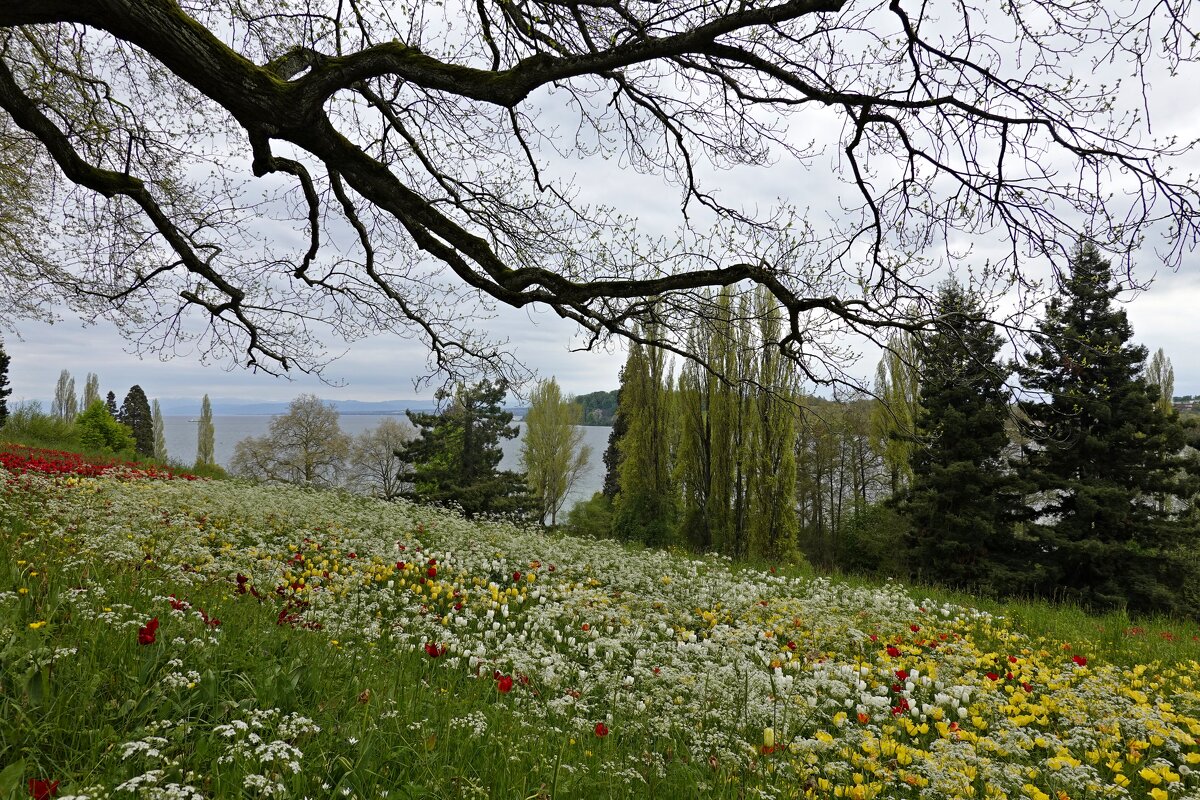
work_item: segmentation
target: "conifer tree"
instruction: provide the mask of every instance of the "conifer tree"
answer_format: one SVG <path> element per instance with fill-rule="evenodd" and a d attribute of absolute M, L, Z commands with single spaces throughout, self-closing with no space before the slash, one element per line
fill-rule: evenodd
<path fill-rule="evenodd" d="M 678 508 L 672 474 L 672 436 L 673 432 L 671 380 L 662 350 L 633 343 L 625 366 L 621 403 L 629 421 L 628 431 L 620 442 L 619 488 L 614 503 L 614 535 L 628 540 L 639 541 L 652 546 L 663 546 L 672 543 L 677 522 Z M 655 331 L 649 329 L 645 338 L 653 340 Z"/>
<path fill-rule="evenodd" d="M 623 412 L 620 399 L 625 383 L 625 372 L 622 368 L 619 378 L 619 387 L 617 391 L 617 404 L 613 419 L 612 426 L 603 457 L 606 471 L 601 493 L 610 503 L 616 496 L 619 486 L 620 443 L 628 428 L 628 416 Z"/>
<path fill-rule="evenodd" d="M 154 445 L 153 446 L 153 457 L 160 462 L 165 462 L 168 458 L 168 453 L 165 436 L 165 427 L 163 415 L 160 406 L 159 402 L 156 398 L 152 403 L 152 424 Z"/>
<path fill-rule="evenodd" d="M 1037 348 L 1020 372 L 1024 386 L 1040 394 L 1043 401 L 1022 403 L 1033 441 L 1025 448 L 1020 470 L 1037 494 L 1030 526 L 1046 575 L 1038 588 L 1045 594 L 1063 595 L 1092 607 L 1124 607 L 1137 611 L 1181 611 L 1183 587 L 1192 574 L 1180 550 L 1196 536 L 1195 524 L 1176 510 L 1181 504 L 1159 502 L 1161 497 L 1188 499 L 1195 491 L 1195 482 L 1188 474 L 1181 456 L 1185 438 L 1179 420 L 1156 407 L 1160 392 L 1143 378 L 1146 349 L 1131 342 L 1133 332 L 1124 310 L 1113 306 L 1121 288 L 1113 280 L 1110 264 L 1092 243 L 1080 242 L 1062 293 L 1049 302 L 1035 341 Z"/>
<path fill-rule="evenodd" d="M 75 393 L 75 382 L 69 371 L 64 369 L 60 373 L 51 407 L 51 415 L 65 422 L 69 423 L 74 421 L 79 412 L 78 399 Z"/>
<path fill-rule="evenodd" d="M 534 506 L 521 475 L 513 471 L 497 469 L 503 456 L 499 440 L 516 438 L 520 429 L 512 424 L 513 414 L 501 408 L 508 386 L 502 381 L 484 381 L 472 386 L 458 385 L 453 392 L 441 390 L 434 396 L 440 401 L 448 401 L 439 414 L 408 411 L 408 417 L 420 434 L 396 452 L 399 459 L 413 468 L 403 479 L 413 488 L 405 495 L 421 502 L 459 506 L 468 518 L 484 514 L 513 514 L 526 517 Z"/>
<path fill-rule="evenodd" d="M 8 371 L 10 363 L 10 358 L 5 351 L 3 341 L 0 339 L 0 427 L 3 427 L 7 419 L 8 414 L 7 399 L 12 393 L 9 383 L 8 376 Z"/>
<path fill-rule="evenodd" d="M 105 402 L 106 408 L 110 415 L 115 419 L 119 416 L 119 409 L 116 402 L 116 397 L 114 391 L 109 391 L 106 396 Z"/>
<path fill-rule="evenodd" d="M 117 417 L 118 421 L 130 428 L 133 433 L 135 444 L 135 449 L 138 454 L 145 457 L 154 457 L 154 427 L 150 405 L 144 391 L 140 386 L 135 384 L 127 393 Z"/>
<path fill-rule="evenodd" d="M 1008 409 L 1005 382 L 1009 369 L 996 362 L 1002 343 L 993 326 L 980 321 L 987 313 L 962 285 L 953 280 L 940 286 L 936 308 L 937 328 L 919 335 L 915 342 L 921 370 L 915 430 L 920 442 L 912 454 L 912 483 L 900 498 L 899 507 L 912 523 L 907 545 L 911 571 L 947 584 L 1004 593 L 1019 591 L 1025 578 L 1023 555 L 1014 534 L 1019 494 L 1005 460 Z"/>
<path fill-rule="evenodd" d="M 196 465 L 201 466 L 210 466 L 215 464 L 215 431 L 213 419 L 212 405 L 207 394 L 203 396 L 198 426 L 198 440 Z"/>

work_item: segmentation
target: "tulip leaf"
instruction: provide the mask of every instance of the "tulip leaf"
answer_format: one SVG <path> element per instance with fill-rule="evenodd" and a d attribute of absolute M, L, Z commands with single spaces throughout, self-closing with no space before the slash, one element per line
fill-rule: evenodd
<path fill-rule="evenodd" d="M 0 773 L 0 795 L 5 796 L 13 794 L 16 790 L 23 776 L 25 765 L 24 759 L 20 759 L 5 767 Z"/>

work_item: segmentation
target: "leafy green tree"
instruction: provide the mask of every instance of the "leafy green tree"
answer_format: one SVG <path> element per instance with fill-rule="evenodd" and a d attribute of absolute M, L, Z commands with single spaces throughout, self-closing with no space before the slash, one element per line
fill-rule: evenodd
<path fill-rule="evenodd" d="M 614 501 L 614 534 L 620 538 L 660 547 L 672 543 L 678 516 L 678 503 L 672 473 L 673 424 L 671 378 L 667 369 L 663 352 L 659 349 L 632 343 L 624 371 L 624 384 L 621 391 L 622 412 L 628 416 L 628 430 L 619 443 L 618 491 Z M 654 331 L 648 331 L 647 338 L 654 339 Z"/>
<path fill-rule="evenodd" d="M 574 401 L 581 406 L 583 413 L 583 425 L 612 426 L 618 402 L 618 390 L 610 391 L 597 391 L 575 397 Z"/>
<path fill-rule="evenodd" d="M 154 443 L 153 448 L 153 456 L 157 461 L 164 462 L 168 459 L 168 453 L 165 436 L 165 428 L 163 415 L 160 406 L 159 402 L 156 398 L 152 403 L 152 421 L 153 439 Z"/>
<path fill-rule="evenodd" d="M 521 450 L 521 459 L 527 485 L 540 506 L 539 521 L 544 525 L 557 525 L 557 517 L 569 492 L 587 470 L 592 448 L 582 444 L 584 433 L 579 427 L 583 419 L 583 409 L 579 404 L 563 397 L 555 378 L 539 382 L 531 395 L 531 403 L 525 421 L 526 428 Z"/>
<path fill-rule="evenodd" d="M 79 441 L 82 446 L 91 450 L 100 451 L 130 457 L 135 452 L 136 442 L 130 429 L 115 419 L 109 412 L 105 402 L 97 400 L 75 417 L 74 425 L 79 434 Z"/>
<path fill-rule="evenodd" d="M 883 460 L 888 472 L 891 496 L 896 496 L 912 477 L 911 461 L 914 442 L 913 436 L 919 389 L 919 372 L 913 335 L 903 332 L 891 336 L 888 347 L 877 368 L 874 391 L 877 399 L 870 412 L 870 446 Z"/>
<path fill-rule="evenodd" d="M 4 348 L 3 341 L 0 339 L 0 428 L 5 425 L 8 415 L 7 398 L 11 395 L 12 391 L 9 384 L 8 375 L 8 371 L 10 363 L 10 358 L 7 354 Z"/>
<path fill-rule="evenodd" d="M 196 464 L 201 467 L 215 465 L 215 432 L 212 407 L 209 397 L 205 394 L 202 400 L 201 411 L 198 424 L 197 456 Z"/>
<path fill-rule="evenodd" d="M 290 402 L 287 413 L 273 417 L 266 434 L 258 437 L 247 437 L 236 443 L 231 465 L 232 473 L 261 481 L 327 487 L 340 485 L 351 446 L 350 438 L 340 430 L 337 412 L 332 404 L 323 402 L 314 394 L 302 394 Z"/>
<path fill-rule="evenodd" d="M 445 407 L 438 413 L 408 412 L 408 416 L 420 436 L 397 450 L 397 456 L 413 469 L 404 478 L 413 487 L 405 496 L 423 502 L 460 507 L 467 517 L 489 514 L 529 515 L 534 505 L 521 476 L 515 472 L 497 470 L 502 457 L 499 440 L 518 436 L 519 428 L 512 424 L 513 415 L 501 407 L 508 386 L 502 381 L 484 381 L 472 386 L 458 385 L 453 392 L 443 389 L 434 396 Z"/>
<path fill-rule="evenodd" d="M 73 422 L 79 412 L 78 399 L 75 393 L 75 382 L 69 371 L 64 369 L 61 372 L 57 382 L 50 414 L 67 423 Z"/>
<path fill-rule="evenodd" d="M 101 399 L 98 375 L 95 373 L 88 373 L 86 377 L 83 397 L 82 400 L 82 407 L 87 408 L 95 401 Z"/>
<path fill-rule="evenodd" d="M 1157 405 L 1162 413 L 1168 415 L 1174 413 L 1172 398 L 1174 387 L 1174 372 L 1172 362 L 1165 354 L 1163 349 L 1159 348 L 1151 359 L 1146 371 L 1146 379 L 1147 383 L 1158 388 L 1159 394 Z"/>
<path fill-rule="evenodd" d="M 786 359 L 775 344 L 780 338 L 781 311 L 768 294 L 760 290 L 756 296 L 755 316 L 758 322 L 757 340 L 760 348 L 750 422 L 748 500 L 749 510 L 748 549 L 751 556 L 776 560 L 792 560 L 796 554 L 798 523 L 795 498 L 796 493 L 797 465 L 795 448 L 797 408 L 795 404 L 800 388 L 794 363 Z"/>
<path fill-rule="evenodd" d="M 136 452 L 145 457 L 154 457 L 154 426 L 150 404 L 140 385 L 135 385 L 131 387 L 123 401 L 117 420 L 128 427 L 134 433 Z"/>
<path fill-rule="evenodd" d="M 909 520 L 908 557 L 911 571 L 945 584 L 1005 593 L 1020 589 L 1026 577 L 1026 554 L 1018 545 L 1014 532 L 1019 496 L 1012 473 L 1006 467 L 1008 392 L 1005 385 L 1010 369 L 996 362 L 1003 343 L 991 324 L 983 322 L 987 310 L 960 284 L 954 280 L 940 286 L 935 313 L 937 327 L 916 337 L 916 351 L 922 367 L 915 430 L 921 444 L 912 452 L 912 483 L 901 496 L 899 508 Z"/>
<path fill-rule="evenodd" d="M 1070 273 L 1059 295 L 1050 300 L 1035 340 L 1037 348 L 1019 372 L 1024 386 L 1040 395 L 1042 401 L 1022 403 L 1032 441 L 1024 450 L 1020 470 L 1036 493 L 1030 528 L 1044 572 L 1037 589 L 1096 607 L 1124 607 L 1136 611 L 1183 611 L 1183 587 L 1192 574 L 1181 551 L 1197 534 L 1195 523 L 1182 510 L 1196 488 L 1183 457 L 1184 433 L 1177 416 L 1158 409 L 1159 387 L 1148 384 L 1143 375 L 1146 349 L 1131 342 L 1133 332 L 1124 310 L 1113 305 L 1121 289 L 1114 281 L 1110 264 L 1093 244 L 1081 241 L 1074 254 Z M 1163 497 L 1179 499 L 1178 503 L 1160 503 Z"/>

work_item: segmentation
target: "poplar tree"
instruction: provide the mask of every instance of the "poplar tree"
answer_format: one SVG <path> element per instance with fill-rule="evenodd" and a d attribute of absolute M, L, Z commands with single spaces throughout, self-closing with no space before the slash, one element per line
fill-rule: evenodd
<path fill-rule="evenodd" d="M 213 420 L 213 415 L 211 403 L 207 394 L 203 396 L 198 426 L 198 437 L 196 466 L 210 466 L 215 464 L 215 430 Z"/>
<path fill-rule="evenodd" d="M 632 343 L 625 367 L 621 403 L 630 427 L 620 443 L 619 487 L 614 503 L 614 533 L 620 538 L 641 542 L 653 546 L 663 546 L 673 542 L 678 513 L 671 461 L 673 431 L 671 383 L 663 352 L 658 348 Z M 645 338 L 653 341 L 656 333 L 652 327 L 647 330 Z"/>
<path fill-rule="evenodd" d="M 617 406 L 613 418 L 613 422 L 603 459 L 606 471 L 601 493 L 610 503 L 616 497 L 619 487 L 620 443 L 628 429 L 628 417 L 624 412 L 621 403 L 621 397 L 624 390 L 625 380 L 625 372 L 622 368 L 619 377 L 619 387 L 617 391 Z"/>
<path fill-rule="evenodd" d="M 153 456 L 157 461 L 164 462 L 168 459 L 168 453 L 165 436 L 165 428 L 163 415 L 160 406 L 159 402 L 156 398 L 152 403 Z"/>
<path fill-rule="evenodd" d="M 1173 397 L 1174 385 L 1174 372 L 1172 362 L 1165 354 L 1163 349 L 1159 348 L 1152 357 L 1146 372 L 1146 380 L 1148 384 L 1157 387 L 1159 394 L 1157 406 L 1163 414 L 1169 415 L 1174 413 Z"/>
<path fill-rule="evenodd" d="M 1197 487 L 1183 458 L 1184 434 L 1176 414 L 1164 414 L 1157 406 L 1160 391 L 1146 382 L 1143 371 L 1147 350 L 1131 342 L 1133 332 L 1124 310 L 1114 306 L 1121 287 L 1114 281 L 1110 264 L 1090 242 L 1079 243 L 1062 293 L 1050 300 L 1035 340 L 1037 348 L 1020 372 L 1023 385 L 1041 396 L 1041 401 L 1022 403 L 1032 442 L 1024 448 L 1021 472 L 1036 493 L 1029 526 L 1045 576 L 1037 588 L 1044 594 L 1063 596 L 1093 607 L 1125 607 L 1134 611 L 1184 611 L 1183 588 L 1194 574 L 1181 550 L 1196 537 L 1196 525 L 1181 511 Z"/>
<path fill-rule="evenodd" d="M 10 358 L 7 354 L 4 348 L 3 340 L 0 340 L 0 427 L 3 427 L 7 419 L 8 414 L 7 399 L 12 393 L 8 378 L 8 371 L 10 363 Z"/>
<path fill-rule="evenodd" d="M 51 407 L 51 415 L 65 422 L 69 423 L 74 421 L 79 412 L 78 399 L 75 393 L 75 382 L 67 369 L 61 371 L 56 386 L 55 393 Z"/>
<path fill-rule="evenodd" d="M 795 499 L 797 468 L 795 448 L 798 378 L 793 362 L 785 358 L 777 346 L 781 332 L 781 311 L 764 290 L 756 294 L 755 316 L 758 322 L 758 344 L 761 350 L 757 366 L 749 442 L 750 465 L 748 550 L 751 556 L 776 560 L 789 560 L 795 555 L 798 524 Z"/>
<path fill-rule="evenodd" d="M 531 395 L 531 404 L 525 419 L 526 428 L 521 450 L 521 462 L 526 474 L 526 483 L 538 502 L 541 524 L 554 526 L 567 495 L 587 468 L 592 448 L 582 444 L 584 435 L 580 426 L 583 420 L 583 410 L 580 405 L 564 397 L 555 379 L 540 381 Z"/>
<path fill-rule="evenodd" d="M 877 367 L 874 390 L 877 398 L 871 409 L 869 424 L 869 439 L 872 450 L 882 459 L 887 470 L 891 495 L 896 496 L 911 479 L 912 473 L 911 461 L 914 443 L 913 435 L 919 388 L 918 367 L 913 336 L 905 332 L 893 335 L 888 342 L 888 347 Z"/>
<path fill-rule="evenodd" d="M 117 419 L 132 431 L 135 442 L 135 449 L 138 454 L 145 457 L 153 457 L 155 448 L 154 435 L 154 426 L 150 404 L 142 388 L 135 384 L 130 389 L 125 397 Z"/>
<path fill-rule="evenodd" d="M 98 375 L 95 373 L 88 373 L 86 377 L 82 405 L 85 409 L 89 407 L 97 400 L 101 400 Z"/>
<path fill-rule="evenodd" d="M 911 571 L 949 585 L 1006 593 L 1018 590 L 1026 578 L 1024 555 L 1014 536 L 1018 495 L 1013 477 L 1006 467 L 1008 396 L 1005 382 L 1010 369 L 996 362 L 1003 343 L 991 324 L 983 322 L 987 311 L 960 283 L 951 280 L 940 287 L 935 310 L 936 328 L 917 336 L 916 347 L 921 365 L 919 406 L 914 429 L 921 442 L 912 455 L 913 480 L 898 506 L 911 522 L 907 551 Z"/>

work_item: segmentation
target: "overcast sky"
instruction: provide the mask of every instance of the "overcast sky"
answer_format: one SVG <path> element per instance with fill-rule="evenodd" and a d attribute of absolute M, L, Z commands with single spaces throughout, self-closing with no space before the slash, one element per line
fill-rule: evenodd
<path fill-rule="evenodd" d="M 432 389 L 414 389 L 414 381 L 426 372 L 426 354 L 418 343 L 385 335 L 357 342 L 326 370 L 325 379 L 342 385 L 330 386 L 313 377 L 300 375 L 288 380 L 223 364 L 202 364 L 199 353 L 181 353 L 166 361 L 138 358 L 108 323 L 89 326 L 68 315 L 56 325 L 17 321 L 19 336 L 5 335 L 5 347 L 12 360 L 9 376 L 14 400 L 51 398 L 59 371 L 69 369 L 81 391 L 86 372 L 98 373 L 103 391 L 113 390 L 120 398 L 132 383 L 140 384 L 151 398 L 199 398 L 204 392 L 213 397 L 269 401 L 287 400 L 302 392 L 312 391 L 328 399 L 386 400 L 430 397 Z M 1162 346 L 1174 364 L 1176 395 L 1200 394 L 1200 256 L 1189 253 L 1179 273 L 1155 271 L 1153 255 L 1147 252 L 1140 280 L 1155 276 L 1149 290 L 1125 297 L 1136 340 L 1152 352 Z M 500 338 L 507 338 L 521 360 L 541 377 L 555 376 L 566 393 L 576 394 L 615 387 L 624 355 L 621 351 L 573 352 L 580 342 L 573 327 L 552 314 L 535 309 L 502 309 L 487 327 Z M 806 165 L 783 160 L 767 168 L 721 173 L 716 179 L 724 203 L 768 209 L 782 200 L 804 208 L 834 208 L 847 187 L 833 180 L 838 150 L 831 146 Z M 583 200 L 611 203 L 638 217 L 644 232 L 670 234 L 678 220 L 678 190 L 623 169 L 616 160 L 592 159 L 557 163 L 560 179 L 575 176 Z M 1194 101 L 1194 87 L 1200 83 L 1200 69 L 1186 64 L 1175 78 L 1159 78 L 1152 88 L 1150 105 L 1159 122 L 1155 134 L 1174 132 L 1186 139 L 1200 135 L 1200 109 Z M 869 350 L 856 372 L 864 377 L 873 373 L 876 354 Z"/>

